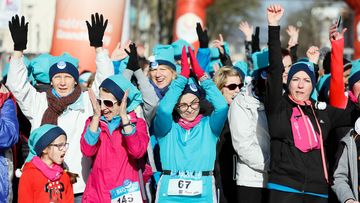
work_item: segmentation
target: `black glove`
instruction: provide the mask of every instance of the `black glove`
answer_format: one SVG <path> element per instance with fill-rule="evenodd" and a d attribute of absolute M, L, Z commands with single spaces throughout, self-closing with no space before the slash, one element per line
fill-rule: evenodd
<path fill-rule="evenodd" d="M 23 15 L 21 18 L 21 24 L 18 15 L 16 15 L 12 17 L 11 21 L 9 21 L 9 29 L 11 33 L 12 38 L 14 43 L 14 50 L 18 51 L 22 51 L 26 49 L 27 42 L 28 22 L 25 25 L 25 18 Z"/>
<path fill-rule="evenodd" d="M 200 48 L 208 48 L 209 40 L 209 38 L 207 34 L 207 29 L 203 30 L 200 23 L 197 23 L 196 28 L 197 33 L 200 45 Z"/>
<path fill-rule="evenodd" d="M 257 26 L 255 29 L 255 35 L 252 35 L 252 53 L 254 53 L 260 51 L 260 47 L 259 34 L 259 29 L 261 29 Z"/>
<path fill-rule="evenodd" d="M 130 53 L 129 51 L 125 49 L 125 52 L 129 55 L 129 59 L 127 65 L 127 67 L 126 68 L 133 71 L 134 72 L 138 70 L 139 69 L 140 69 L 138 57 L 137 51 L 137 47 L 136 47 L 135 43 L 131 43 L 129 46 L 130 50 Z"/>
<path fill-rule="evenodd" d="M 101 13 L 100 17 L 98 13 L 94 14 L 91 15 L 91 25 L 87 20 L 86 22 L 88 30 L 90 45 L 96 48 L 97 47 L 102 47 L 103 43 L 102 41 L 106 27 L 107 27 L 108 22 L 107 18 L 104 23 L 103 15 Z"/>

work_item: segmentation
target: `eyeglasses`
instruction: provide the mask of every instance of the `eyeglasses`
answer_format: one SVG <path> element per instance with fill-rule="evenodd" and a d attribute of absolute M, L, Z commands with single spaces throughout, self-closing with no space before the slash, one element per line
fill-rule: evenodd
<path fill-rule="evenodd" d="M 115 103 L 116 105 L 117 101 L 107 100 L 108 99 L 101 100 L 103 99 L 97 99 L 98 102 L 101 107 L 102 102 L 106 107 L 110 107 L 110 108 L 114 106 Z"/>
<path fill-rule="evenodd" d="M 224 87 L 228 88 L 230 90 L 234 90 L 238 87 L 240 89 L 245 85 L 243 83 L 237 84 L 232 83 L 234 84 L 225 85 Z"/>
<path fill-rule="evenodd" d="M 69 145 L 69 143 L 61 143 L 59 144 L 50 144 L 47 146 L 53 146 L 57 147 L 59 151 L 64 151 L 62 150 L 68 149 Z"/>
<path fill-rule="evenodd" d="M 195 110 L 199 108 L 199 104 L 200 102 L 197 99 L 193 100 L 190 104 L 182 103 L 181 103 L 177 105 L 177 109 L 182 113 L 186 112 L 190 106 L 191 108 L 191 109 Z"/>

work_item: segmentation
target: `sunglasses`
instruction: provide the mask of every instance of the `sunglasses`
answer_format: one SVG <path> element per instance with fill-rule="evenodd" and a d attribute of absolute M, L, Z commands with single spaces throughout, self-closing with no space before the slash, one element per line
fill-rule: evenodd
<path fill-rule="evenodd" d="M 110 107 L 110 108 L 114 106 L 115 103 L 116 105 L 117 101 L 115 101 L 104 99 L 105 100 L 101 99 L 97 99 L 98 102 L 101 107 L 102 102 L 106 107 Z"/>
<path fill-rule="evenodd" d="M 238 87 L 240 89 L 245 85 L 243 83 L 237 84 L 232 83 L 234 84 L 225 85 L 224 87 L 228 88 L 230 90 L 234 90 Z"/>

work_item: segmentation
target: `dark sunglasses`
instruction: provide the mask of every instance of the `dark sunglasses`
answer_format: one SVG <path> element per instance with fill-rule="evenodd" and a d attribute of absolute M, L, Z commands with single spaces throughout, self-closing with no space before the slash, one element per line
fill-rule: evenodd
<path fill-rule="evenodd" d="M 101 107 L 102 102 L 106 107 L 110 107 L 110 108 L 114 106 L 115 103 L 116 105 L 117 101 L 106 100 L 105 98 L 105 100 L 99 99 L 97 99 L 97 101 Z"/>
<path fill-rule="evenodd" d="M 230 90 L 234 90 L 238 87 L 240 89 L 245 85 L 243 83 L 237 84 L 233 84 L 235 83 L 231 84 L 230 84 L 226 86 L 227 85 L 223 86 L 227 88 Z"/>

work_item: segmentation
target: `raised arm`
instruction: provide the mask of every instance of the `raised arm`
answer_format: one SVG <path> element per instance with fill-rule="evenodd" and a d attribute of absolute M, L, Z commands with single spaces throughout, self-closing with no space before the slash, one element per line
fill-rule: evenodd
<path fill-rule="evenodd" d="M 284 9 L 279 5 L 272 5 L 267 8 L 267 16 L 269 28 L 268 35 L 269 35 L 268 40 L 269 40 L 268 44 L 269 48 L 269 66 L 267 80 L 265 106 L 267 112 L 270 113 L 278 110 L 279 105 L 279 101 L 281 100 L 283 88 L 282 83 L 282 74 L 284 67 L 282 61 L 281 49 L 280 34 L 280 29 L 279 22 L 284 13 Z"/>
<path fill-rule="evenodd" d="M 32 119 L 39 114 L 41 114 L 44 112 L 39 112 L 39 109 L 43 109 L 42 105 L 47 102 L 45 93 L 41 94 L 37 92 L 35 88 L 32 86 L 28 80 L 28 71 L 24 63 L 23 58 L 23 52 L 26 48 L 27 41 L 28 23 L 25 23 L 25 19 L 23 15 L 21 18 L 21 23 L 18 15 L 11 18 L 13 19 L 9 23 L 9 27 L 10 31 L 14 44 L 14 52 L 11 57 L 7 80 L 6 85 L 15 97 L 22 111 L 29 121 L 32 122 Z"/>
<path fill-rule="evenodd" d="M 96 63 L 97 71 L 96 69 L 95 79 L 92 88 L 96 95 L 98 95 L 98 93 L 99 87 L 103 80 L 110 76 L 114 74 L 114 69 L 113 64 L 107 52 L 103 48 L 103 42 L 102 42 L 104 34 L 106 28 L 108 23 L 107 19 L 104 21 L 103 15 L 101 14 L 96 13 L 91 15 L 91 24 L 87 20 L 86 23 L 87 27 L 89 36 L 90 46 L 94 47 L 96 52 Z"/>
<path fill-rule="evenodd" d="M 347 105 L 348 100 L 344 93 L 345 91 L 344 81 L 343 77 L 344 71 L 343 57 L 344 43 L 344 35 L 346 28 L 341 31 L 342 32 L 337 31 L 336 24 L 335 24 L 330 27 L 330 39 L 332 47 L 331 50 L 331 70 L 330 85 L 329 102 L 331 106 L 338 108 L 345 109 Z"/>
<path fill-rule="evenodd" d="M 197 77 L 198 81 L 200 81 L 201 85 L 204 89 L 206 93 L 206 96 L 210 103 L 214 106 L 214 110 L 210 116 L 210 126 L 215 135 L 219 136 L 223 128 L 223 126 L 226 120 L 228 107 L 227 103 L 225 99 L 214 83 L 211 79 L 207 77 L 202 69 L 199 65 L 194 55 L 193 51 L 189 48 L 190 57 L 191 65 L 192 69 Z"/>
<path fill-rule="evenodd" d="M 129 80 L 130 80 L 132 75 L 134 74 L 137 80 L 139 87 L 140 90 L 143 96 L 144 106 L 144 110 L 145 116 L 148 126 L 150 126 L 151 122 L 155 115 L 156 109 L 158 105 L 159 100 L 157 96 L 153 86 L 151 84 L 148 77 L 144 74 L 139 65 L 138 58 L 137 48 L 135 44 L 136 43 L 133 43 L 129 45 L 129 51 L 125 49 L 125 51 L 128 55 L 129 56 L 129 60 L 126 68 L 124 72 L 124 76 Z"/>

